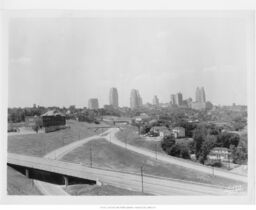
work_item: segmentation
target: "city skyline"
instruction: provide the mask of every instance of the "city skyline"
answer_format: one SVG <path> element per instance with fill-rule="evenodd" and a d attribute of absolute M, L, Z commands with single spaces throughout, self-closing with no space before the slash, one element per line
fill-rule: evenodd
<path fill-rule="evenodd" d="M 109 102 L 108 89 L 115 86 L 118 90 L 120 106 L 129 106 L 130 89 L 138 89 L 145 103 L 151 102 L 153 95 L 157 95 L 160 101 L 168 102 L 172 93 L 182 92 L 184 98 L 192 97 L 197 86 L 204 86 L 207 91 L 207 99 L 216 105 L 247 104 L 246 77 L 246 59 L 245 55 L 246 47 L 245 41 L 246 34 L 245 25 L 242 19 L 236 18 L 214 18 L 210 19 L 204 18 L 81 18 L 77 19 L 69 18 L 46 18 L 14 19 L 10 21 L 9 35 L 9 66 L 8 107 L 25 107 L 35 103 L 44 106 L 67 106 L 75 104 L 79 107 L 86 106 L 90 98 L 98 97 L 100 107 Z"/>

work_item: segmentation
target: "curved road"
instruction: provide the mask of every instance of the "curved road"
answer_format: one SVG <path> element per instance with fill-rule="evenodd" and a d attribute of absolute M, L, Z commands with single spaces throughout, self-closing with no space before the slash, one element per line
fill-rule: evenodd
<path fill-rule="evenodd" d="M 227 171 L 219 169 L 206 166 L 189 161 L 188 161 L 178 158 L 173 157 L 166 154 L 157 153 L 157 159 L 171 164 L 175 164 L 184 167 L 202 172 L 209 174 L 213 174 L 214 172 L 214 175 L 222 177 L 239 181 L 243 182 L 247 182 L 247 176 L 240 175 Z M 108 140 L 112 143 L 116 145 L 127 149 L 140 154 L 153 158 L 155 158 L 156 156 L 155 152 L 151 151 L 147 149 L 129 144 L 126 145 L 125 142 L 120 141 L 115 134 L 120 130 L 117 128 L 111 128 L 110 131 L 109 135 L 110 135 Z"/>
<path fill-rule="evenodd" d="M 97 135 L 80 140 L 64 146 L 53 151 L 44 156 L 44 158 L 51 159 L 56 159 L 56 160 L 60 159 L 66 154 L 75 149 L 92 140 L 95 140 L 101 138 L 107 133 L 109 133 L 109 130 L 108 130 L 104 132 L 98 135 Z M 34 182 L 36 186 L 40 191 L 42 194 L 47 195 L 69 195 L 61 186 L 37 180 L 34 180 Z"/>
<path fill-rule="evenodd" d="M 140 154 L 153 158 L 155 158 L 155 152 L 128 144 L 128 145 L 118 139 L 115 135 L 119 130 L 118 128 L 111 128 L 101 134 L 86 138 L 72 143 L 53 151 L 44 156 L 45 158 L 52 159 L 57 159 L 55 160 L 61 159 L 64 155 L 77 148 L 83 145 L 92 140 L 95 140 L 100 138 L 104 138 L 110 141 L 114 144 Z M 181 166 L 209 174 L 212 174 L 212 168 L 211 168 L 190 162 L 182 160 L 162 154 L 158 154 L 156 159 Z M 52 195 L 68 195 L 62 188 L 62 187 L 35 180 L 36 185 L 43 194 Z M 215 175 L 244 182 L 247 182 L 247 177 L 238 175 L 236 174 L 225 171 L 214 169 L 214 175 Z M 107 137 L 106 134 L 110 134 Z"/>

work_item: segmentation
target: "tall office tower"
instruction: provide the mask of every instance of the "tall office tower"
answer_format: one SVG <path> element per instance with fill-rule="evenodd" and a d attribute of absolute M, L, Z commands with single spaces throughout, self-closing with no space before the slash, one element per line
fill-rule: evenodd
<path fill-rule="evenodd" d="M 155 106 L 159 106 L 159 100 L 157 96 L 155 95 L 153 98 L 153 105 Z"/>
<path fill-rule="evenodd" d="M 176 94 L 176 99 L 178 107 L 179 106 L 181 106 L 183 101 L 182 92 L 181 94 L 180 92 Z"/>
<path fill-rule="evenodd" d="M 171 97 L 171 103 L 172 105 L 176 105 L 177 103 L 175 94 L 172 94 Z"/>
<path fill-rule="evenodd" d="M 130 107 L 133 109 L 137 108 L 141 106 L 142 106 L 142 99 L 140 95 L 138 90 L 134 89 L 131 90 L 130 101 Z"/>
<path fill-rule="evenodd" d="M 201 102 L 206 102 L 206 97 L 204 87 L 201 87 L 201 92 L 200 90 L 201 94 Z"/>
<path fill-rule="evenodd" d="M 112 88 L 110 89 L 109 98 L 109 104 L 116 108 L 118 108 L 118 93 L 117 88 Z"/>
<path fill-rule="evenodd" d="M 195 101 L 197 102 L 201 102 L 201 91 L 199 87 L 196 88 L 196 92 Z"/>
<path fill-rule="evenodd" d="M 88 104 L 88 108 L 91 109 L 98 109 L 99 107 L 98 99 L 96 98 L 91 98 L 90 100 L 89 98 Z"/>
<path fill-rule="evenodd" d="M 204 87 L 198 88 L 200 87 L 197 87 L 196 92 L 196 102 L 206 102 L 206 97 Z"/>

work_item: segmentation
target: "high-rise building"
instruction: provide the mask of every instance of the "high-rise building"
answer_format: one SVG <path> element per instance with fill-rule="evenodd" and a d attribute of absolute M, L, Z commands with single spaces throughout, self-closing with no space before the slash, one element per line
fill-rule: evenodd
<path fill-rule="evenodd" d="M 206 97 L 204 87 L 198 88 L 200 87 L 197 87 L 196 92 L 196 97 L 195 101 L 198 102 L 206 102 Z"/>
<path fill-rule="evenodd" d="M 206 102 L 206 97 L 204 87 L 201 87 L 201 102 Z"/>
<path fill-rule="evenodd" d="M 182 92 L 181 94 L 180 92 L 176 94 L 176 102 L 178 106 L 181 106 L 183 101 Z"/>
<path fill-rule="evenodd" d="M 194 109 L 198 110 L 202 110 L 206 109 L 206 96 L 205 92 L 204 87 L 199 88 L 198 86 L 196 89 L 196 95 L 195 102 L 192 103 L 191 106 L 192 104 L 191 108 Z"/>
<path fill-rule="evenodd" d="M 109 98 L 109 104 L 116 108 L 118 108 L 118 93 L 117 88 L 112 88 L 110 89 Z"/>
<path fill-rule="evenodd" d="M 98 99 L 96 98 L 91 98 L 90 100 L 89 98 L 88 104 L 88 108 L 91 109 L 98 109 L 99 107 Z"/>
<path fill-rule="evenodd" d="M 172 94 L 171 97 L 171 103 L 172 105 L 176 105 L 177 103 L 175 94 Z"/>
<path fill-rule="evenodd" d="M 153 98 L 153 105 L 155 106 L 159 106 L 159 100 L 157 96 L 155 95 Z"/>
<path fill-rule="evenodd" d="M 134 89 L 131 90 L 130 101 L 130 107 L 133 109 L 137 108 L 141 106 L 142 106 L 143 102 L 142 103 L 142 99 L 140 95 L 138 90 Z"/>

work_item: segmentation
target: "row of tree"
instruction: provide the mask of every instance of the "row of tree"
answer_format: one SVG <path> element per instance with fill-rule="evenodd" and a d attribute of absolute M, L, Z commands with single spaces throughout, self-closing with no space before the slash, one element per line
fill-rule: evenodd
<path fill-rule="evenodd" d="M 168 136 L 163 138 L 161 144 L 162 148 L 167 154 L 181 158 L 190 159 L 190 154 L 195 154 L 196 159 L 201 163 L 205 164 L 207 160 L 207 156 L 214 147 L 222 147 L 230 149 L 232 157 L 234 163 L 242 164 L 247 162 L 247 135 L 245 134 L 241 136 L 237 134 L 233 133 L 223 132 L 217 127 L 213 125 L 200 124 L 194 129 L 193 134 L 193 142 L 186 144 L 180 144 L 175 142 L 175 138 L 172 136 Z"/>

